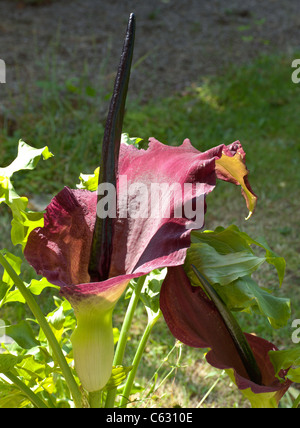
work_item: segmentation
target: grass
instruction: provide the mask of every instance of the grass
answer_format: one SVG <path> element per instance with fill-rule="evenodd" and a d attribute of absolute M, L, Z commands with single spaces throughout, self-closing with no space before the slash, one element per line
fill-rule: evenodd
<path fill-rule="evenodd" d="M 143 105 L 130 96 L 123 130 L 133 136 L 142 137 L 146 143 L 148 137 L 152 136 L 167 144 L 177 145 L 189 137 L 193 145 L 202 151 L 216 145 L 240 140 L 247 154 L 247 165 L 250 171 L 250 182 L 259 199 L 256 214 L 245 223 L 246 208 L 238 187 L 225 183 L 219 183 L 215 191 L 208 198 L 208 211 L 206 217 L 206 227 L 212 229 L 219 225 L 227 226 L 233 223 L 254 237 L 263 235 L 275 251 L 286 258 L 287 266 L 286 276 L 281 290 L 276 290 L 277 294 L 292 298 L 292 320 L 300 317 L 300 285 L 299 207 L 298 193 L 300 178 L 300 137 L 298 121 L 299 113 L 299 87 L 291 82 L 291 57 L 262 57 L 247 66 L 230 68 L 222 75 L 205 78 L 201 83 L 169 98 L 151 100 Z M 58 82 L 55 73 L 49 78 L 37 83 L 38 97 L 32 98 L 26 90 L 16 111 L 18 126 L 12 137 L 4 131 L 1 137 L 0 156 L 2 165 L 6 165 L 14 158 L 19 137 L 37 148 L 47 145 L 56 156 L 41 165 L 34 172 L 21 174 L 14 179 L 16 188 L 30 197 L 39 194 L 53 195 L 65 185 L 75 187 L 80 172 L 92 172 L 98 165 L 104 126 L 105 111 L 110 94 L 104 91 L 101 80 L 91 83 L 85 75 Z M 155 327 L 141 367 L 138 373 L 138 382 L 142 385 L 155 372 L 158 362 L 162 361 L 162 367 L 157 376 L 157 384 L 172 370 L 172 375 L 155 393 L 149 405 L 159 407 L 170 406 L 197 407 L 201 402 L 201 407 L 247 407 L 248 403 L 231 387 L 230 380 L 203 363 L 203 352 L 183 347 L 181 359 L 178 364 L 178 348 L 175 347 L 170 357 L 163 361 L 175 342 L 162 320 Z M 241 322 L 246 331 L 253 331 L 272 341 L 280 347 L 292 347 L 290 325 L 275 332 L 270 328 L 268 322 L 258 317 L 241 316 Z M 142 332 L 145 315 L 139 310 L 128 347 L 128 359 L 125 363 L 130 364 L 137 338 Z M 266 267 L 257 274 L 260 285 L 276 288 L 278 283 L 275 273 Z M 8 225 L 9 215 L 1 205 L 0 231 L 2 238 L 1 246 L 7 247 L 9 239 Z M 115 320 L 116 324 L 122 319 L 123 301 L 116 308 Z M 21 306 L 17 312 L 6 314 L 18 319 L 25 315 Z M 288 395 L 282 405 L 288 405 L 290 399 Z M 213 391 L 205 395 L 216 382 Z M 44 295 L 45 306 L 49 296 Z"/>

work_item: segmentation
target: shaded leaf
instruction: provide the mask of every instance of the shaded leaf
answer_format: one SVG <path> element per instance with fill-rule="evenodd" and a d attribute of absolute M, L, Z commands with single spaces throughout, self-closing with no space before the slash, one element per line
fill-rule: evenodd
<path fill-rule="evenodd" d="M 227 228 L 219 227 L 214 231 L 192 231 L 191 236 L 192 245 L 188 251 L 185 266 L 185 270 L 194 286 L 199 285 L 189 264 L 194 264 L 197 268 L 212 284 L 230 310 L 252 312 L 258 312 L 267 317 L 271 325 L 276 328 L 286 325 L 291 313 L 289 299 L 277 297 L 268 290 L 261 287 L 251 278 L 252 274 L 264 261 L 276 267 L 280 285 L 282 282 L 285 271 L 285 261 L 271 250 L 265 240 L 261 238 L 255 240 L 245 233 L 240 231 L 234 224 Z M 261 254 L 261 249 L 265 250 L 265 257 L 258 257 L 253 250 L 259 250 Z"/>
<path fill-rule="evenodd" d="M 4 373 L 12 370 L 16 364 L 17 364 L 23 360 L 23 357 L 21 356 L 17 356 L 10 354 L 0 354 L 0 373 Z"/>
<path fill-rule="evenodd" d="M 258 257 L 247 251 L 243 251 L 225 254 L 221 254 L 208 244 L 201 243 L 197 244 L 192 244 L 188 251 L 185 263 L 185 269 L 193 285 L 199 285 L 190 266 L 192 263 L 196 266 L 198 270 L 206 276 L 212 284 L 218 283 L 222 285 L 227 285 L 239 278 L 244 276 L 251 275 L 261 264 L 265 262 L 265 258 Z"/>
<path fill-rule="evenodd" d="M 35 336 L 28 322 L 27 322 L 23 320 L 17 324 L 9 326 L 6 326 L 6 334 L 10 337 L 17 342 L 18 345 L 25 349 L 29 349 L 35 346 L 39 345 L 39 343 L 35 338 Z"/>
<path fill-rule="evenodd" d="M 248 312 L 253 309 L 257 309 L 261 314 L 267 317 L 273 328 L 279 328 L 287 324 L 291 314 L 290 299 L 279 297 L 273 295 L 268 291 L 259 286 L 251 277 L 247 276 L 238 279 L 224 288 L 215 283 L 215 288 L 225 302 L 229 309 L 234 310 L 244 310 Z"/>

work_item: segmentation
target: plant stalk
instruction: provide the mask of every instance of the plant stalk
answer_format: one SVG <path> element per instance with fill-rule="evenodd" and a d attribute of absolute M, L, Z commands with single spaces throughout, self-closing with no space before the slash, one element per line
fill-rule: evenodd
<path fill-rule="evenodd" d="M 89 403 L 91 408 L 101 408 L 102 390 L 98 390 L 100 391 L 90 392 L 89 395 Z"/>
<path fill-rule="evenodd" d="M 132 364 L 133 367 L 128 376 L 123 392 L 120 404 L 120 408 L 124 408 L 128 405 L 130 395 L 137 370 L 145 349 L 148 340 L 152 330 L 154 326 L 162 314 L 160 310 L 157 315 L 149 321 L 146 327 L 138 347 Z"/>
<path fill-rule="evenodd" d="M 10 371 L 3 374 L 14 383 L 27 397 L 32 403 L 35 407 L 40 408 L 48 408 L 48 407 L 31 389 L 16 376 L 12 373 Z"/>
<path fill-rule="evenodd" d="M 295 400 L 292 405 L 292 408 L 298 408 L 300 405 L 300 393 L 297 398 Z"/>
<path fill-rule="evenodd" d="M 81 393 L 64 356 L 60 346 L 44 315 L 31 292 L 27 288 L 10 264 L 0 252 L 0 262 L 14 282 L 15 286 L 19 289 L 30 309 L 44 333 L 59 364 L 74 401 L 75 407 L 82 407 L 82 400 Z"/>
<path fill-rule="evenodd" d="M 136 285 L 135 289 L 132 294 L 125 316 L 122 326 L 114 358 L 113 364 L 114 366 L 121 365 L 122 363 L 131 325 L 137 304 L 139 300 L 142 289 L 146 279 L 146 275 L 139 278 Z M 105 408 L 113 408 L 115 400 L 116 393 L 116 389 L 108 391 L 106 401 Z"/>

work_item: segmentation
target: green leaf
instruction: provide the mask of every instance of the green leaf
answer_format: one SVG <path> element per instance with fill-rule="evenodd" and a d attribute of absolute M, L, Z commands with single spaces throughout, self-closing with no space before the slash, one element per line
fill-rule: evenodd
<path fill-rule="evenodd" d="M 128 373 L 132 370 L 133 366 L 128 367 L 118 366 L 114 366 L 112 369 L 112 373 L 110 378 L 104 389 L 105 390 L 109 390 L 114 389 L 122 383 L 126 378 Z"/>
<path fill-rule="evenodd" d="M 280 328 L 286 325 L 291 315 L 291 309 L 290 300 L 286 298 L 283 298 L 272 295 L 269 291 L 260 287 L 250 276 L 246 276 L 241 278 L 226 286 L 226 290 L 217 284 L 214 287 L 225 303 L 230 310 L 243 310 L 247 312 L 251 310 L 256 310 L 268 318 L 269 321 L 273 328 Z"/>
<path fill-rule="evenodd" d="M 28 199 L 19 195 L 15 190 L 11 181 L 13 174 L 21 170 L 31 170 L 35 168 L 41 157 L 45 160 L 53 156 L 47 146 L 40 149 L 35 149 L 20 139 L 18 149 L 18 154 L 16 158 L 9 166 L 0 168 L 0 203 L 5 202 L 10 207 L 13 216 L 11 238 L 14 245 L 21 244 L 24 248 L 29 232 L 35 227 L 42 224 L 43 214 L 31 214 L 26 211 L 28 203 Z"/>
<path fill-rule="evenodd" d="M 36 380 L 41 381 L 45 379 L 46 375 L 45 364 L 37 361 L 36 360 L 33 355 L 26 355 L 26 358 L 25 358 L 17 364 L 15 368 L 18 373 L 18 376 L 20 376 L 28 381 L 34 381 L 36 384 Z"/>
<path fill-rule="evenodd" d="M 6 353 L 8 354 L 0 354 L 0 373 L 4 373 L 12 370 L 15 366 L 17 364 L 23 360 L 23 357 L 21 356 L 17 356 L 10 354 Z"/>
<path fill-rule="evenodd" d="M 295 366 L 300 366 L 300 346 L 291 349 L 275 351 L 269 351 L 269 356 L 272 363 L 275 371 L 275 375 L 278 377 L 280 370 L 285 370 L 292 367 L 288 372 L 287 376 L 291 381 L 296 382 L 300 382 L 300 367 L 296 368 Z"/>
<path fill-rule="evenodd" d="M 11 178 L 14 173 L 21 170 L 31 170 L 35 168 L 41 156 L 45 160 L 53 156 L 53 155 L 49 150 L 47 146 L 40 149 L 36 149 L 28 145 L 24 141 L 20 140 L 18 147 L 18 153 L 16 159 L 8 166 L 4 168 L 0 168 L 0 177 L 6 177 Z"/>
<path fill-rule="evenodd" d="M 59 307 L 47 315 L 47 321 L 57 330 L 61 330 L 64 324 L 65 318 L 65 316 L 64 311 L 62 306 Z"/>
<path fill-rule="evenodd" d="M 0 307 L 4 304 L 7 296 L 10 292 L 10 289 L 14 286 L 14 282 L 13 281 L 6 271 L 5 269 L 2 277 L 2 281 L 0 281 Z M 18 275 L 20 274 L 21 270 L 22 259 L 18 257 L 4 249 L 5 250 L 0 250 L 0 252 L 10 264 Z"/>
<path fill-rule="evenodd" d="M 18 275 L 20 274 L 21 270 L 22 259 L 19 257 L 11 253 L 6 250 L 0 250 L 0 251 Z M 4 275 L 3 273 L 2 281 L 8 284 L 10 287 L 14 285 L 13 281 L 5 270 L 4 271 Z"/>
<path fill-rule="evenodd" d="M 21 210 L 17 212 L 13 211 L 14 217 L 11 223 L 12 227 L 11 232 L 11 238 L 13 245 L 21 244 L 24 249 L 25 246 L 29 235 L 32 230 L 38 227 L 43 227 L 44 223 L 44 213 L 40 212 L 33 212 Z"/>
<path fill-rule="evenodd" d="M 83 174 L 81 173 L 79 177 L 80 183 L 76 185 L 77 188 L 82 189 L 86 189 L 92 191 L 96 191 L 98 186 L 99 173 L 100 169 L 99 167 L 97 168 L 96 168 L 93 174 Z"/>
<path fill-rule="evenodd" d="M 147 276 L 142 289 L 140 297 L 146 308 L 152 312 L 152 314 L 157 314 L 160 309 L 160 302 L 159 304 L 160 292 L 161 286 L 165 277 L 167 273 L 167 268 L 159 270 L 158 269 L 153 271 L 149 274 Z"/>
<path fill-rule="evenodd" d="M 36 295 L 40 295 L 45 288 L 54 288 L 59 289 L 59 287 L 52 284 L 48 282 L 47 278 L 43 278 L 39 280 L 33 279 L 28 286 L 28 288 L 32 293 Z M 21 293 L 18 289 L 14 289 L 14 290 L 7 292 L 5 298 L 2 300 L 1 305 L 3 305 L 11 302 L 15 302 L 26 303 L 25 299 Z"/>
<path fill-rule="evenodd" d="M 270 248 L 263 237 L 254 240 L 254 239 L 244 232 L 240 231 L 237 226 L 232 225 L 227 228 L 219 227 L 214 230 L 216 231 L 207 231 L 203 232 L 195 231 L 191 232 L 191 243 L 206 243 L 213 247 L 218 252 L 221 254 L 228 254 L 234 252 L 247 251 L 254 254 L 251 244 L 261 248 L 265 251 L 265 261 L 275 267 L 277 271 L 280 284 L 281 285 L 284 277 L 286 264 L 284 258 L 279 256 L 273 251 Z"/>
<path fill-rule="evenodd" d="M 273 252 L 262 238 L 255 240 L 245 233 L 233 225 L 225 229 L 219 226 L 215 231 L 207 231 L 203 232 L 195 231 L 191 233 L 191 246 L 188 250 L 184 268 L 191 281 L 192 285 L 197 286 L 198 284 L 191 266 L 192 263 L 208 279 L 229 309 L 234 311 L 257 312 L 268 318 L 271 325 L 276 328 L 286 325 L 291 313 L 289 299 L 276 297 L 268 290 L 259 286 L 251 277 L 252 273 L 264 262 L 274 265 L 277 271 L 280 285 L 282 282 L 285 269 L 285 262 L 283 258 L 278 256 Z M 253 250 L 258 250 L 261 254 L 261 249 L 265 250 L 265 257 L 258 257 Z"/>
<path fill-rule="evenodd" d="M 35 346 L 39 345 L 39 341 L 36 340 L 33 331 L 30 326 L 28 322 L 27 322 L 23 320 L 17 324 L 9 326 L 6 326 L 6 332 L 7 336 L 11 337 L 18 345 L 24 349 L 30 349 Z"/>
<path fill-rule="evenodd" d="M 188 250 L 185 265 L 185 269 L 189 277 L 192 281 L 193 285 L 198 283 L 194 274 L 190 266 L 194 264 L 200 272 L 209 279 L 210 283 L 214 284 L 218 283 L 224 286 L 232 282 L 241 277 L 251 275 L 261 264 L 265 262 L 265 258 L 258 257 L 248 251 L 242 251 L 225 254 L 221 254 L 208 244 L 202 243 L 197 244 L 191 244 L 191 246 Z"/>
<path fill-rule="evenodd" d="M 279 279 L 280 285 L 281 285 L 284 277 L 285 271 L 286 263 L 283 257 L 280 257 L 273 251 L 270 248 L 263 237 L 260 237 L 255 240 L 250 237 L 250 236 L 243 232 L 239 232 L 241 237 L 242 237 L 246 240 L 248 244 L 253 244 L 262 248 L 266 251 L 266 260 L 269 264 L 274 265 L 275 269 L 276 268 Z"/>
<path fill-rule="evenodd" d="M 202 232 L 198 231 L 192 231 L 191 236 L 191 243 L 206 243 L 213 247 L 215 250 L 221 254 L 227 254 L 235 252 L 247 251 L 253 254 L 253 251 L 250 246 L 246 239 L 242 235 L 237 227 L 232 225 L 227 228 L 218 227 L 213 231 L 206 231 Z"/>
<path fill-rule="evenodd" d="M 0 281 L 0 302 L 1 302 L 8 291 L 10 287 L 7 283 L 1 280 Z"/>
<path fill-rule="evenodd" d="M 40 295 L 42 291 L 46 288 L 54 288 L 58 290 L 60 289 L 60 287 L 50 283 L 44 276 L 43 278 L 39 280 L 33 279 L 31 282 L 29 286 L 29 290 L 35 295 Z"/>
<path fill-rule="evenodd" d="M 121 138 L 121 143 L 128 145 L 133 145 L 139 148 L 139 143 L 144 140 L 140 139 L 142 138 L 136 137 L 129 137 L 129 134 L 125 133 L 122 133 Z"/>
<path fill-rule="evenodd" d="M 26 407 L 30 402 L 29 401 L 25 395 L 21 392 L 19 388 L 15 387 L 14 385 L 5 383 L 0 380 L 0 408 L 17 408 L 17 409 Z"/>

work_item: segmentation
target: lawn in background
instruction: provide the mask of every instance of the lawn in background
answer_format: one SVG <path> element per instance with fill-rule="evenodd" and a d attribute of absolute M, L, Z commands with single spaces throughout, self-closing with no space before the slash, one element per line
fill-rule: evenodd
<path fill-rule="evenodd" d="M 219 144 L 229 144 L 236 140 L 240 140 L 247 155 L 247 165 L 250 172 L 249 181 L 258 198 L 257 210 L 250 220 L 245 221 L 247 210 L 239 188 L 228 183 L 218 183 L 217 188 L 207 199 L 206 229 L 213 229 L 219 225 L 226 227 L 234 223 L 254 238 L 263 234 L 272 249 L 285 258 L 287 263 L 286 276 L 281 289 L 276 291 L 280 295 L 292 298 L 292 320 L 300 317 L 300 246 L 298 237 L 300 233 L 300 203 L 298 198 L 300 178 L 300 127 L 298 118 L 300 111 L 299 96 L 300 87 L 291 82 L 291 58 L 279 57 L 262 57 L 249 65 L 227 70 L 223 75 L 208 77 L 170 98 L 150 100 L 146 103 L 141 103 L 129 95 L 123 131 L 143 139 L 145 148 L 149 137 L 154 137 L 166 144 L 179 145 L 185 138 L 189 138 L 194 146 L 202 151 Z M 15 156 L 19 137 L 34 147 L 48 146 L 55 157 L 40 163 L 34 172 L 18 174 L 15 179 L 15 186 L 19 192 L 35 199 L 39 196 L 46 199 L 51 197 L 65 185 L 73 187 L 78 183 L 79 173 L 92 173 L 99 163 L 107 103 L 111 95 L 104 92 L 101 83 L 89 82 L 82 76 L 63 82 L 56 81 L 55 76 L 37 83 L 39 99 L 32 99 L 25 89 L 22 105 L 16 108 L 17 128 L 12 136 L 4 130 L 1 136 L 0 152 L 1 166 L 6 166 Z M 242 407 L 247 405 L 230 386 L 230 380 L 203 362 L 203 352 L 183 347 L 181 359 L 178 363 L 179 348 L 175 347 L 170 357 L 162 366 L 167 372 L 159 371 L 157 383 L 172 371 L 165 384 L 155 395 L 150 405 L 165 406 L 197 406 L 217 379 L 218 383 L 201 405 L 211 407 Z M 139 373 L 139 381 L 143 386 L 144 376 L 152 375 L 158 362 L 163 360 L 174 345 L 174 341 L 162 320 L 155 328 Z M 249 332 L 253 331 L 281 347 L 292 347 L 290 325 L 277 331 L 272 330 L 264 319 L 246 316 L 239 317 L 243 328 Z M 1 221 L 0 225 L 1 247 L 9 247 L 9 216 L 4 207 L 0 206 Z M 278 288 L 278 282 L 274 270 L 265 268 L 256 275 L 262 287 Z M 134 350 L 135 334 L 142 334 L 141 315 L 134 327 L 128 349 Z M 115 321 L 117 326 L 122 318 L 123 298 L 116 310 Z M 19 311 L 4 315 L 21 319 L 25 313 L 21 304 Z M 130 358 L 125 363 L 130 364 Z"/>

